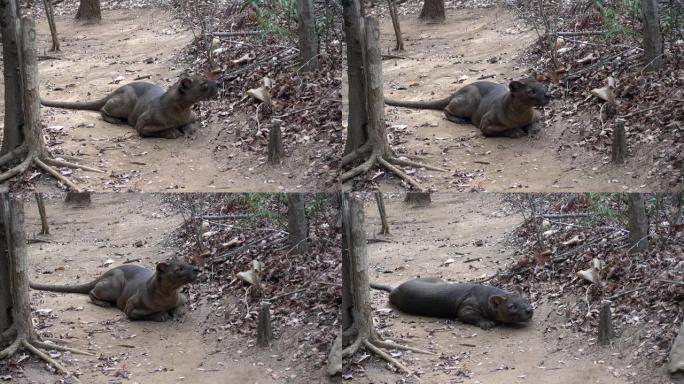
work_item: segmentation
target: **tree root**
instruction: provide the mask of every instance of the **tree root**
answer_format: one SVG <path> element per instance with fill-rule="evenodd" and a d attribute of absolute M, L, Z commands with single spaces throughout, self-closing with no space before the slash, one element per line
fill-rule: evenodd
<path fill-rule="evenodd" d="M 62 175 L 49 165 L 56 166 L 74 168 L 94 172 L 104 173 L 105 171 L 96 168 L 68 162 L 51 158 L 47 156 L 41 156 L 30 151 L 21 163 L 0 174 L 0 183 L 25 172 L 32 163 L 37 167 L 48 173 L 57 180 L 76 192 L 82 191 L 78 186 Z M 14 150 L 1 157 L 0 158 L 0 166 L 13 160 L 23 153 L 27 151 L 27 146 L 23 144 Z"/>
<path fill-rule="evenodd" d="M 66 375 L 72 375 L 64 366 L 44 352 L 38 349 L 39 347 L 48 350 L 56 350 L 91 356 L 95 356 L 91 353 L 73 348 L 70 348 L 54 345 L 43 342 L 34 337 L 27 337 L 18 335 L 12 344 L 0 352 L 0 360 L 10 357 L 16 353 L 20 347 L 22 347 L 29 351 L 53 367 L 58 371 Z M 9 332 L 5 331 L 3 336 Z"/>
<path fill-rule="evenodd" d="M 400 159 L 390 153 L 384 155 L 376 153 L 373 151 L 366 159 L 363 163 L 342 174 L 339 178 L 341 184 L 354 177 L 367 172 L 371 169 L 376 162 L 390 172 L 394 174 L 411 186 L 414 189 L 420 192 L 425 192 L 424 188 L 404 171 L 393 165 L 418 167 L 442 172 L 448 171 L 442 168 L 432 166 L 416 162 L 410 160 Z M 341 167 L 349 163 L 362 157 L 371 150 L 371 146 L 366 143 L 354 151 L 344 156 L 340 162 Z"/>
<path fill-rule="evenodd" d="M 376 336 L 361 335 L 359 334 L 352 344 L 343 350 L 343 357 L 351 356 L 357 352 L 361 345 L 365 345 L 368 349 L 377 355 L 396 367 L 403 372 L 410 375 L 412 373 L 407 367 L 380 348 L 403 350 L 406 350 L 418 353 L 434 355 L 433 352 L 428 351 L 417 348 L 387 342 Z"/>

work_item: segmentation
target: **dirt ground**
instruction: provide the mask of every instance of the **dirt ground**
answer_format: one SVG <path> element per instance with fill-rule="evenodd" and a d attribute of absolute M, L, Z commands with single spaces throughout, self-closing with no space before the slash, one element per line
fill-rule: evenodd
<path fill-rule="evenodd" d="M 80 381 L 90 383 L 106 383 L 126 381 L 133 383 L 211 382 L 216 383 L 277 383 L 324 382 L 322 370 L 310 369 L 303 371 L 291 368 L 302 362 L 290 362 L 290 351 L 297 346 L 296 330 L 285 330 L 270 350 L 256 350 L 253 339 L 212 323 L 216 321 L 211 305 L 202 300 L 194 302 L 181 320 L 161 323 L 128 321 L 119 309 L 94 306 L 86 295 L 31 291 L 31 305 L 33 310 L 50 309 L 51 313 L 40 318 L 38 332 L 42 335 L 67 340 L 71 347 L 89 350 L 95 357 L 65 354 L 59 359 L 68 369 L 81 373 Z M 62 197 L 46 200 L 51 236 L 39 236 L 40 222 L 35 205 L 32 201 L 25 205 L 27 239 L 38 238 L 51 241 L 29 244 L 30 279 L 40 282 L 72 283 L 89 281 L 109 268 L 120 265 L 126 260 L 140 258 L 143 265 L 149 267 L 176 254 L 176 250 L 165 245 L 167 236 L 183 221 L 180 216 L 162 208 L 159 195 L 149 194 L 94 194 L 91 206 L 86 208 L 65 207 Z M 54 383 L 58 377 L 45 371 L 45 364 L 30 356 L 29 361 L 23 363 L 25 377 L 13 377 L 16 383 Z M 102 266 L 108 258 L 115 262 L 109 267 Z M 218 332 L 205 332 L 206 328 L 218 329 Z"/>
<path fill-rule="evenodd" d="M 441 191 L 467 191 L 474 188 L 489 191 L 620 191 L 661 190 L 666 187 L 647 177 L 649 167 L 641 166 L 653 162 L 648 148 L 642 148 L 621 167 L 612 166 L 609 159 L 575 146 L 580 139 L 576 129 L 586 122 L 583 116 L 550 116 L 550 112 L 565 101 L 556 99 L 546 108 L 547 124 L 536 136 L 529 138 L 485 138 L 475 126 L 448 122 L 440 111 L 387 107 L 385 111 L 391 142 L 399 154 L 419 157 L 429 164 L 446 168 L 451 172 L 417 170 L 414 176 L 426 187 Z M 404 38 L 405 52 L 393 53 L 395 41 L 391 20 L 385 16 L 381 21 L 381 41 L 383 54 L 398 54 L 401 58 L 384 59 L 383 72 L 385 97 L 402 100 L 428 100 L 442 98 L 463 86 L 484 77 L 495 76 L 486 80 L 505 83 L 510 79 L 529 76 L 519 56 L 535 40 L 536 34 L 509 10 L 499 7 L 447 10 L 446 22 L 439 24 L 419 23 L 416 14 L 400 16 L 401 31 Z M 380 177 L 375 179 L 382 191 L 394 191 L 402 189 L 397 179 Z M 384 8 L 380 13 L 388 15 Z"/>
<path fill-rule="evenodd" d="M 535 313 L 531 323 L 524 327 L 497 327 L 488 331 L 455 321 L 413 316 L 390 309 L 386 292 L 371 290 L 373 316 L 382 336 L 393 340 L 404 339 L 407 345 L 437 352 L 435 356 L 407 353 L 398 357 L 406 366 L 420 374 L 420 379 L 406 378 L 407 383 L 553 383 L 570 384 L 601 383 L 611 384 L 626 383 L 627 377 L 640 373 L 625 359 L 619 359 L 621 344 L 598 350 L 594 340 L 584 340 L 563 326 L 565 322 L 562 311 L 552 299 L 534 303 Z M 370 280 L 394 286 L 413 277 L 439 277 L 453 281 L 471 280 L 491 275 L 506 262 L 513 250 L 505 238 L 523 220 L 520 216 L 505 209 L 496 194 L 434 194 L 432 204 L 425 208 L 412 208 L 405 205 L 399 195 L 389 199 L 386 193 L 385 200 L 391 233 L 386 242 L 368 242 Z M 374 357 L 361 363 L 365 369 L 366 377 L 355 377 L 355 383 L 400 383 L 400 375 L 390 372 L 385 363 Z M 366 225 L 369 238 L 378 237 L 380 223 L 374 200 L 366 203 Z M 659 378 L 664 380 L 664 372 L 650 373 L 652 379 Z M 454 259 L 453 264 L 445 265 L 447 259 Z"/>
<path fill-rule="evenodd" d="M 301 172 L 302 164 L 314 163 L 311 146 L 299 146 L 285 158 L 281 166 L 268 165 L 265 158 L 232 145 L 237 140 L 236 133 L 247 126 L 247 118 L 239 113 L 232 114 L 218 110 L 219 102 L 202 102 L 202 127 L 191 137 L 171 140 L 139 137 L 131 127 L 104 122 L 97 112 L 42 108 L 42 117 L 47 130 L 53 132 L 61 143 L 54 143 L 63 153 L 86 165 L 97 166 L 107 172 L 103 174 L 75 170 L 68 175 L 77 185 L 96 191 L 247 191 L 322 190 L 324 182 Z M 193 34 L 167 11 L 155 8 L 125 10 L 108 10 L 103 12 L 103 21 L 96 25 L 85 25 L 75 22 L 72 16 L 57 16 L 56 21 L 61 42 L 62 53 L 56 55 L 48 51 L 50 44 L 49 30 L 45 18 L 37 19 L 39 55 L 58 56 L 60 60 L 44 60 L 39 62 L 41 96 L 50 100 L 79 101 L 96 99 L 139 77 L 150 76 L 147 80 L 167 88 L 190 66 L 177 59 L 181 49 L 191 42 Z M 44 175 L 37 181 L 39 190 L 55 190 L 56 182 Z M 117 85 L 114 80 L 122 77 Z"/>

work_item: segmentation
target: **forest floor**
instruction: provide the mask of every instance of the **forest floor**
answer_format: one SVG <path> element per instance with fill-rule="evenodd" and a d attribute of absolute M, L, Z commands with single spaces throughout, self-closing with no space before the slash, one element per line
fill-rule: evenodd
<path fill-rule="evenodd" d="M 279 66 L 275 83 L 281 94 L 286 88 L 289 98 L 273 95 L 280 114 L 284 115 L 283 132 L 285 155 L 281 165 L 271 165 L 266 161 L 264 116 L 260 125 L 254 115 L 256 101 L 243 97 L 246 90 L 260 85 L 251 78 L 271 69 L 256 67 L 245 74 L 220 84 L 219 98 L 199 103 L 196 110 L 201 117 L 201 127 L 189 137 L 174 139 L 140 138 L 131 126 L 104 123 L 98 112 L 70 110 L 43 107 L 41 111 L 49 148 L 53 154 L 105 170 L 102 174 L 77 170 L 63 170 L 78 186 L 96 191 L 273 191 L 331 190 L 335 174 L 322 163 L 326 152 L 335 148 L 336 135 L 328 135 L 333 142 L 324 142 L 317 136 L 328 132 L 325 128 L 334 122 L 339 126 L 339 117 L 326 103 L 338 103 L 339 92 L 334 85 L 335 72 L 325 72 L 320 82 L 310 80 L 304 100 L 298 99 L 302 90 L 289 82 L 302 83 L 306 78 L 290 69 L 293 63 L 273 60 L 273 65 Z M 74 21 L 72 13 L 61 15 L 63 5 L 58 6 L 56 20 L 61 46 L 61 53 L 48 52 L 51 43 L 49 29 L 38 3 L 32 11 L 36 14 L 38 54 L 54 57 L 39 61 L 41 96 L 47 100 L 80 101 L 97 99 L 132 81 L 141 79 L 167 88 L 177 81 L 179 75 L 189 69 L 199 73 L 203 64 L 190 47 L 194 38 L 186 22 L 180 20 L 169 10 L 153 6 L 134 8 L 125 3 L 117 9 L 105 9 L 101 23 L 89 25 Z M 227 41 L 229 57 L 221 59 L 229 62 L 249 50 L 252 62 L 270 49 L 269 42 L 253 42 L 246 39 Z M 28 173 L 15 188 L 25 184 L 43 191 L 55 191 L 56 183 L 49 177 L 36 177 Z M 302 104 L 310 102 L 323 109 L 327 119 L 316 118 L 316 126 L 307 122 L 318 112 L 309 107 L 302 111 Z M 292 44 L 271 42 L 286 52 Z"/>
<path fill-rule="evenodd" d="M 446 120 L 442 111 L 386 107 L 385 116 L 391 145 L 399 155 L 422 158 L 426 164 L 446 168 L 449 172 L 412 169 L 408 172 L 426 188 L 439 191 L 469 191 L 473 190 L 526 192 L 535 191 L 671 191 L 672 169 L 657 165 L 657 143 L 633 145 L 624 165 L 616 166 L 610 162 L 610 155 L 586 144 L 585 127 L 589 127 L 592 116 L 576 106 L 574 100 L 561 97 L 561 90 L 553 90 L 555 99 L 541 111 L 543 118 L 542 129 L 535 135 L 518 139 L 504 138 L 487 138 L 474 125 L 454 123 Z M 381 2 L 366 12 L 380 18 L 381 32 L 380 39 L 382 52 L 390 57 L 383 60 L 384 96 L 397 100 L 433 100 L 445 97 L 467 84 L 482 79 L 506 84 L 510 80 L 530 76 L 531 64 L 526 62 L 526 52 L 538 37 L 533 29 L 510 8 L 488 2 L 447 1 L 446 21 L 437 25 L 418 21 L 420 2 L 408 1 L 398 6 L 405 52 L 393 52 L 396 39 L 386 4 Z M 374 187 L 384 191 L 396 191 L 403 188 L 398 180 L 381 171 L 370 171 L 366 178 L 357 180 L 356 189 Z"/>
<path fill-rule="evenodd" d="M 227 309 L 231 301 L 242 302 L 243 292 L 219 294 L 205 277 L 188 287 L 190 299 L 188 312 L 178 321 L 156 322 L 130 322 L 118 308 L 104 308 L 93 305 L 87 295 L 31 291 L 31 303 L 37 332 L 42 336 L 66 340 L 68 346 L 87 350 L 96 355 L 92 357 L 64 353 L 59 356 L 60 362 L 70 370 L 79 373 L 81 382 L 96 383 L 109 383 L 126 379 L 140 383 L 210 382 L 215 383 L 326 383 L 324 368 L 294 353 L 298 349 L 307 350 L 305 340 L 318 328 L 308 324 L 300 324 L 296 327 L 284 326 L 275 329 L 277 337 L 270 349 L 255 348 L 255 337 L 230 325 Z M 158 194 L 93 194 L 90 207 L 81 208 L 65 205 L 61 195 L 45 200 L 51 235 L 39 236 L 40 222 L 35 204 L 32 200 L 25 207 L 27 237 L 42 242 L 31 242 L 28 248 L 31 280 L 46 283 L 64 284 L 88 281 L 129 259 L 140 259 L 143 266 L 152 267 L 159 261 L 178 256 L 187 257 L 177 246 L 177 232 L 183 222 L 181 215 L 162 201 L 164 197 Z M 55 382 L 57 377 L 45 369 L 45 364 L 31 356 L 19 363 L 18 356 L 12 362 L 11 369 L 1 374 L 16 383 L 46 384 Z M 256 321 L 244 316 L 239 319 L 246 324 Z"/>
<path fill-rule="evenodd" d="M 647 383 L 671 383 L 662 367 L 655 371 L 644 362 L 635 365 L 625 356 L 635 347 L 626 337 L 605 348 L 597 347 L 595 339 L 568 329 L 563 308 L 570 305 L 551 297 L 542 297 L 533 303 L 535 310 L 533 320 L 526 327 L 498 326 L 488 331 L 456 321 L 414 316 L 402 313 L 389 306 L 387 292 L 371 290 L 374 322 L 383 338 L 405 340 L 407 345 L 436 352 L 434 356 L 409 353 L 395 354 L 408 368 L 418 373 L 420 378 L 413 377 L 403 378 L 390 370 L 383 360 L 357 355 L 350 371 L 355 382 L 380 384 L 391 383 L 536 383 L 580 384 L 587 383 L 615 384 L 628 382 Z M 453 281 L 474 280 L 489 276 L 511 263 L 516 247 L 511 241 L 512 234 L 523 221 L 523 217 L 501 201 L 501 196 L 496 194 L 432 194 L 432 205 L 419 208 L 410 207 L 396 194 L 384 194 L 391 235 L 379 236 L 380 222 L 375 203 L 371 198 L 366 204 L 366 222 L 368 241 L 370 281 L 393 286 L 414 277 L 439 277 Z M 384 241 L 373 242 L 374 237 Z"/>

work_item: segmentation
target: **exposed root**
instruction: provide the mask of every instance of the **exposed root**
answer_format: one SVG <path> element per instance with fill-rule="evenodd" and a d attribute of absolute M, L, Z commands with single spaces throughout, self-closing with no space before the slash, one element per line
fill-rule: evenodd
<path fill-rule="evenodd" d="M 391 364 L 395 366 L 400 370 L 407 374 L 411 374 L 411 371 L 405 366 L 391 356 L 387 353 L 383 351 L 372 343 L 370 340 L 365 339 L 363 342 L 365 346 L 373 352 L 387 361 Z"/>
<path fill-rule="evenodd" d="M 41 161 L 38 157 L 34 157 L 33 160 L 36 165 L 40 168 L 49 173 L 55 178 L 59 181 L 66 185 L 73 190 L 77 192 L 82 191 L 75 184 L 55 170 Z"/>
<path fill-rule="evenodd" d="M 0 175 L 0 182 L 4 182 L 4 181 L 9 179 L 26 171 L 33 160 L 33 156 L 27 156 L 21 163 L 5 172 Z"/>
<path fill-rule="evenodd" d="M 368 172 L 374 164 L 376 160 L 379 156 L 375 154 L 371 154 L 365 162 L 358 166 L 346 172 L 340 176 L 340 182 L 343 183 L 352 178 L 360 174 Z"/>
<path fill-rule="evenodd" d="M 7 358 L 15 354 L 19 347 L 21 343 L 22 339 L 20 338 L 16 338 L 11 345 L 10 345 L 6 348 L 4 350 L 0 351 L 0 360 L 3 359 Z"/>
<path fill-rule="evenodd" d="M 27 146 L 24 142 L 20 146 L 12 150 L 6 154 L 0 157 L 0 166 L 10 162 L 21 155 L 27 151 Z"/>
<path fill-rule="evenodd" d="M 405 350 L 423 354 L 435 355 L 435 353 L 425 350 L 417 348 L 407 346 L 381 340 L 375 339 L 371 342 L 379 347 L 390 349 Z"/>
<path fill-rule="evenodd" d="M 400 169 L 390 164 L 388 161 L 381 157 L 378 157 L 378 162 L 384 167 L 402 179 L 410 185 L 419 192 L 425 192 L 424 188 L 420 185 L 403 171 Z"/>
<path fill-rule="evenodd" d="M 41 341 L 35 341 L 32 343 L 39 347 L 49 350 L 54 350 L 73 353 L 78 354 L 90 356 L 96 356 L 89 352 L 73 348 L 66 347 L 54 344 Z"/>
<path fill-rule="evenodd" d="M 372 148 L 369 142 L 367 142 L 355 150 L 348 154 L 342 157 L 340 161 L 340 168 L 347 164 L 353 161 L 371 151 Z"/>
<path fill-rule="evenodd" d="M 33 346 L 31 342 L 27 340 L 23 340 L 22 345 L 27 349 L 40 358 L 49 364 L 53 366 L 59 371 L 66 375 L 70 375 L 67 369 L 58 362 L 34 346 Z"/>
<path fill-rule="evenodd" d="M 343 350 L 342 356 L 345 357 L 351 356 L 357 352 L 365 338 L 361 337 L 357 337 L 353 343 L 349 346 Z"/>
<path fill-rule="evenodd" d="M 55 159 L 49 159 L 47 158 L 42 160 L 47 164 L 55 166 L 59 166 L 72 168 L 81 169 L 87 171 L 95 172 L 100 173 L 106 173 L 103 170 L 96 168 L 69 162 Z"/>
<path fill-rule="evenodd" d="M 401 166 L 411 166 L 419 168 L 424 168 L 429 170 L 433 170 L 443 172 L 447 172 L 448 170 L 441 168 L 409 160 L 401 159 L 395 157 L 391 157 L 386 160 L 390 163 Z"/>

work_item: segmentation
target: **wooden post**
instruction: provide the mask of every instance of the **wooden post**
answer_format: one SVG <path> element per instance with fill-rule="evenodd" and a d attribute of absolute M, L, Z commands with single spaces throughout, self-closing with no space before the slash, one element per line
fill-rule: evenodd
<path fill-rule="evenodd" d="M 616 164 L 624 164 L 624 157 L 626 153 L 625 128 L 624 127 L 625 121 L 622 119 L 616 119 L 616 125 L 615 129 L 613 133 L 612 152 L 612 162 Z"/>
<path fill-rule="evenodd" d="M 262 301 L 260 307 L 258 318 L 257 329 L 257 345 L 260 347 L 268 347 L 273 338 L 270 309 L 270 302 Z"/>
<path fill-rule="evenodd" d="M 610 341 L 614 336 L 614 331 L 612 323 L 612 317 L 610 307 L 610 301 L 603 301 L 599 316 L 598 337 L 598 343 L 603 346 L 608 345 Z"/>
<path fill-rule="evenodd" d="M 269 163 L 274 164 L 280 164 L 283 154 L 282 134 L 281 127 L 281 120 L 277 119 L 273 119 L 269 129 L 268 156 Z"/>
<path fill-rule="evenodd" d="M 40 235 L 49 235 L 49 225 L 48 225 L 46 213 L 44 201 L 42 193 L 36 192 L 35 197 L 38 208 L 41 221 L 41 230 Z"/>

